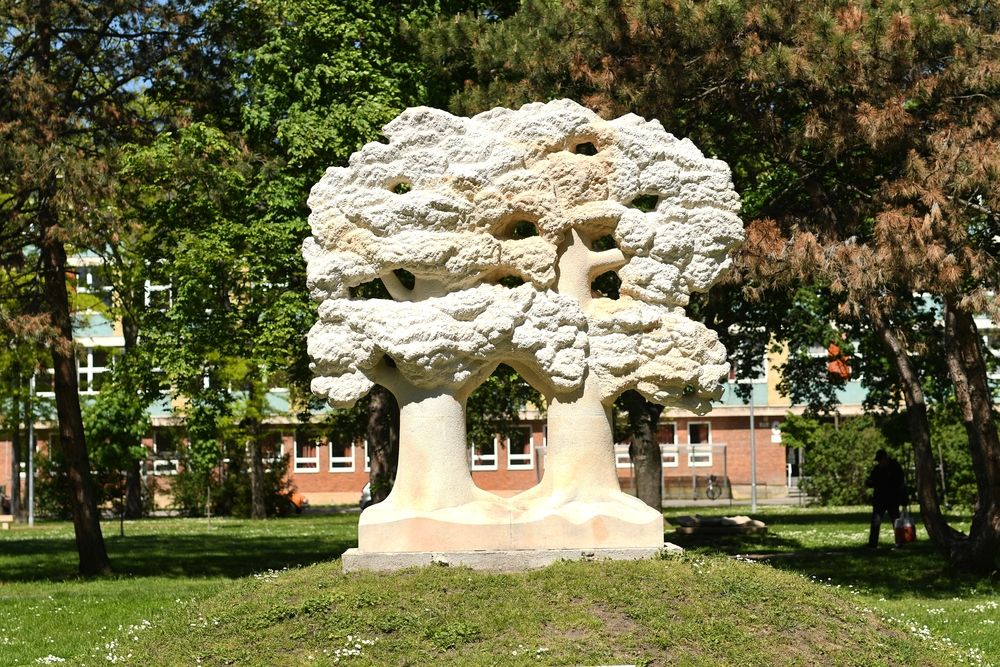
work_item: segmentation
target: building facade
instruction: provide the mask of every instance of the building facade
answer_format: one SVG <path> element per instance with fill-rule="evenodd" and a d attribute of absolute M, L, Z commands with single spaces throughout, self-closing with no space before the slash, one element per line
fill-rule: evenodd
<path fill-rule="evenodd" d="M 709 477 L 735 499 L 748 498 L 755 482 L 758 497 L 784 496 L 796 486 L 801 453 L 783 445 L 780 426 L 789 412 L 802 412 L 777 391 L 780 378 L 774 370 L 783 362 L 781 353 L 770 355 L 760 377 L 742 382 L 752 385 L 752 402 L 737 397 L 735 380 L 726 385 L 723 395 L 708 415 L 700 416 L 679 410 L 666 409 L 661 418 L 658 435 L 663 465 L 664 497 L 684 499 L 703 497 Z M 275 418 L 268 425 L 272 454 L 288 457 L 288 472 L 296 490 L 313 505 L 355 504 L 370 474 L 365 441 L 337 442 L 313 427 L 297 428 L 290 420 L 287 393 L 275 389 L 267 395 Z M 539 413 L 528 411 L 518 425 L 520 437 L 469 445 L 469 468 L 477 486 L 508 497 L 535 485 L 545 472 L 546 422 Z M 78 376 L 82 399 L 97 395 L 124 343 L 119 325 L 96 312 L 79 313 L 76 325 Z M 183 432 L 178 403 L 166 391 L 149 409 L 154 431 L 143 441 L 149 453 L 143 472 L 163 490 L 169 489 L 171 479 L 183 466 Z M 76 290 L 110 300 L 110 290 L 100 282 L 97 257 L 84 255 L 74 258 Z M 850 378 L 839 394 L 841 416 L 860 415 L 865 392 L 860 383 Z M 9 495 L 13 480 L 11 434 L 0 432 L 0 490 Z M 614 445 L 617 470 L 623 490 L 634 490 L 634 476 L 626 442 Z M 979 318 L 987 347 L 1000 357 L 1000 330 L 989 319 Z M 35 377 L 36 398 L 43 403 L 52 397 L 51 372 L 42 369 Z M 44 447 L 54 424 L 44 419 L 35 424 L 37 446 Z M 150 308 L 169 295 L 169 288 L 147 285 Z M 26 463 L 21 461 L 20 476 L 26 480 Z M 167 506 L 169 498 L 162 494 L 157 504 Z M 828 351 L 819 347 L 818 355 Z"/>

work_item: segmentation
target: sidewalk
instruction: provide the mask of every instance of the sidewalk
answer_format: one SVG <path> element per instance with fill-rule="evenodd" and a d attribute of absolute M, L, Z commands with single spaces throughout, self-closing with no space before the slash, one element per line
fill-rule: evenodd
<path fill-rule="evenodd" d="M 745 507 L 749 506 L 751 502 L 749 498 L 737 498 L 733 500 L 720 498 L 716 500 L 700 499 L 696 500 L 686 499 L 663 499 L 662 508 L 681 507 L 701 507 L 712 508 Z M 771 498 L 758 498 L 757 504 L 771 506 L 787 506 L 804 507 L 808 505 L 809 499 L 804 497 L 799 498 L 793 497 L 773 497 Z"/>

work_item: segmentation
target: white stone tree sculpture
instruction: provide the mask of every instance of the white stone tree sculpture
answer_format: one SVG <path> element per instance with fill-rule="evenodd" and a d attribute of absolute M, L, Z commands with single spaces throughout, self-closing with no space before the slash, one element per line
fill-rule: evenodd
<path fill-rule="evenodd" d="M 544 482 L 515 500 L 534 517 L 556 514 L 576 523 L 604 513 L 641 525 L 645 515 L 649 540 L 657 530 L 660 514 L 620 491 L 614 464 L 610 405 L 626 389 L 636 389 L 650 401 L 705 412 L 721 391 L 719 380 L 727 373 L 726 351 L 714 333 L 683 315 L 690 292 L 706 290 L 729 265 L 729 254 L 743 237 L 738 197 L 731 184 L 729 168 L 723 161 L 706 159 L 690 141 L 673 138 L 657 121 L 648 122 L 632 114 L 608 122 L 570 101 L 485 113 L 510 136 L 541 146 L 541 154 L 523 160 L 523 167 L 507 173 L 478 200 L 491 217 L 522 216 L 534 221 L 541 236 L 556 245 L 556 292 L 577 302 L 588 318 L 588 372 L 579 391 L 548 396 L 548 447 Z M 590 285 L 599 274 L 616 269 L 621 280 L 620 300 L 595 297 Z M 616 247 L 599 252 L 592 248 L 595 241 L 610 236 Z M 645 211 L 635 206 L 640 202 L 652 210 Z M 509 195 L 515 183 L 517 198 Z"/>
<path fill-rule="evenodd" d="M 662 543 L 662 516 L 618 489 L 611 438 L 610 405 L 619 393 L 633 387 L 655 402 L 705 409 L 726 370 L 725 351 L 712 333 L 682 314 L 689 292 L 706 289 L 728 263 L 727 255 L 743 234 L 726 164 L 705 158 L 690 142 L 675 139 L 658 124 L 631 115 L 607 122 L 573 102 L 565 100 L 461 118 L 427 108 L 409 109 L 384 129 L 390 142 L 368 144 L 343 168 L 329 170 L 310 195 L 312 237 L 304 244 L 312 296 L 323 303 L 308 342 L 317 375 L 312 388 L 338 406 L 352 403 L 379 382 L 395 394 L 401 405 L 400 457 L 395 487 L 387 500 L 365 511 L 358 530 L 362 550 L 403 551 L 421 549 L 655 546 Z M 546 396 L 550 413 L 545 477 L 539 486 L 509 502 L 476 489 L 468 474 L 463 409 L 466 396 L 501 362 L 509 363 Z M 595 298 L 590 287 L 596 275 L 616 269 L 622 282 L 620 299 Z M 381 278 L 393 300 L 353 300 L 351 288 Z M 617 248 L 593 251 L 595 241 L 611 235 Z M 639 199 L 656 201 L 649 213 L 630 206 Z M 397 276 L 402 268 L 415 278 L 410 289 Z M 497 284 L 504 278 L 525 281 L 514 289 Z M 527 229 L 538 235 L 515 239 Z"/>

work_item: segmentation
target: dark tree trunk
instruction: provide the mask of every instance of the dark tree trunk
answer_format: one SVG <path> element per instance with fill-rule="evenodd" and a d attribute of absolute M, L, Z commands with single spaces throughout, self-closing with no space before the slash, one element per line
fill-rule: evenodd
<path fill-rule="evenodd" d="M 906 421 L 914 450 L 916 473 L 916 493 L 923 523 L 930 539 L 944 555 L 950 555 L 953 543 L 965 539 L 964 535 L 951 527 L 942 514 L 938 495 L 936 474 L 926 405 L 919 375 L 897 333 L 881 317 L 873 317 L 871 321 L 887 354 L 899 377 L 906 406 Z"/>
<path fill-rule="evenodd" d="M 21 430 L 20 422 L 22 418 L 20 392 L 21 386 L 21 374 L 19 366 L 15 365 L 12 379 L 14 387 L 13 411 L 11 415 L 12 426 L 11 443 L 11 478 L 10 501 L 10 513 L 19 521 L 22 517 L 20 474 Z"/>
<path fill-rule="evenodd" d="M 266 519 L 266 510 L 263 485 L 264 469 L 261 452 L 259 428 L 255 428 L 248 441 L 248 452 L 250 460 L 251 504 L 251 519 Z"/>
<path fill-rule="evenodd" d="M 377 385 L 371 392 L 366 432 L 370 462 L 370 478 L 372 502 L 376 503 L 385 499 L 391 490 L 395 479 L 399 453 L 399 407 L 394 396 L 385 388 Z"/>
<path fill-rule="evenodd" d="M 138 459 L 129 462 L 126 472 L 126 480 L 124 518 L 129 519 L 137 519 L 143 516 L 141 463 Z M 134 354 L 138 340 L 138 327 L 132 317 L 126 315 L 121 318 L 124 343 L 124 355 L 128 356 Z"/>
<path fill-rule="evenodd" d="M 980 574 L 990 574 L 996 571 L 1000 554 L 1000 441 L 980 338 L 973 316 L 948 299 L 945 306 L 945 347 L 947 364 L 968 438 L 971 457 L 976 480 L 978 502 L 967 539 L 952 545 L 951 562 L 958 570 Z"/>
<path fill-rule="evenodd" d="M 663 406 L 649 402 L 633 389 L 622 394 L 622 401 L 629 416 L 630 429 L 632 434 L 632 443 L 629 450 L 634 470 L 637 497 L 651 507 L 658 510 L 662 510 L 662 456 L 657 439 L 658 425 Z"/>
<path fill-rule="evenodd" d="M 252 418 L 249 423 L 250 429 L 248 444 L 248 453 L 250 461 L 251 501 L 251 519 L 266 519 L 266 510 L 264 494 L 264 468 L 260 443 L 261 436 L 260 421 Z M 252 377 L 249 386 L 249 404 L 252 409 L 256 410 L 261 399 L 259 386 L 256 377 Z"/>
<path fill-rule="evenodd" d="M 52 346 L 55 397 L 60 439 L 71 495 L 71 505 L 81 574 L 89 575 L 111 574 L 111 568 L 99 522 L 99 515 L 91 480 L 89 461 L 80 406 L 70 310 L 66 282 L 66 255 L 64 246 L 52 224 L 55 217 L 45 210 L 48 202 L 43 202 L 39 216 L 42 228 L 40 253 L 46 302 L 54 328 L 58 333 L 58 339 Z"/>
<path fill-rule="evenodd" d="M 139 460 L 132 460 L 126 472 L 126 492 L 124 514 L 124 518 L 129 519 L 137 519 L 143 517 L 142 488 L 141 463 Z"/>

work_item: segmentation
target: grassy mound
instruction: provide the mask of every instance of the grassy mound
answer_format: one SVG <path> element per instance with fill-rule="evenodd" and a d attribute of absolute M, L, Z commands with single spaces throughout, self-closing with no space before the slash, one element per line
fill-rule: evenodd
<path fill-rule="evenodd" d="M 339 561 L 260 575 L 235 582 L 213 598 L 184 607 L 145 630 L 129 648 L 128 664 L 183 665 L 597 665 L 601 664 L 684 665 L 954 665 L 960 660 L 946 647 L 922 641 L 887 623 L 840 591 L 764 566 L 721 557 L 685 556 L 652 561 L 559 563 L 544 570 L 512 575 L 479 573 L 460 568 L 432 567 L 391 574 L 342 574 Z"/>

